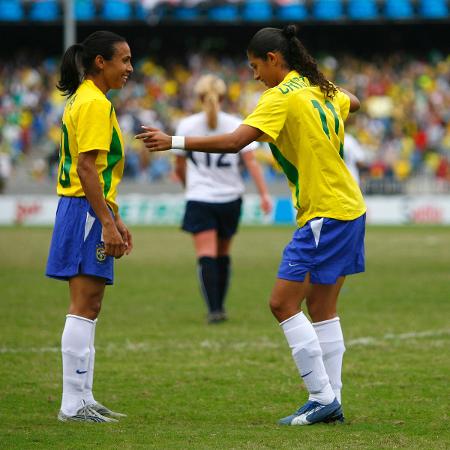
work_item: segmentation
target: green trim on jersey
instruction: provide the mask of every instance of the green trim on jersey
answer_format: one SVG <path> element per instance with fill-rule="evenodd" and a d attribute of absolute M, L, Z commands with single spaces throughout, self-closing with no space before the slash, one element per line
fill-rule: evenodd
<path fill-rule="evenodd" d="M 297 169 L 290 161 L 286 159 L 276 145 L 272 143 L 268 143 L 274 157 L 282 169 L 291 184 L 295 185 L 295 194 L 296 198 L 297 208 L 300 208 L 299 195 L 300 190 L 299 185 L 299 174 Z"/>
<path fill-rule="evenodd" d="M 111 142 L 110 149 L 107 156 L 107 166 L 102 175 L 104 182 L 104 197 L 107 198 L 108 193 L 111 187 L 112 179 L 112 172 L 117 163 L 122 159 L 123 152 L 122 151 L 122 147 L 119 136 L 115 128 L 113 126 L 112 138 Z"/>
<path fill-rule="evenodd" d="M 71 186 L 70 175 L 70 170 L 72 163 L 72 159 L 69 147 L 69 140 L 67 127 L 62 122 L 62 134 L 61 139 L 60 152 L 61 168 L 58 180 L 60 185 L 65 188 L 69 187 Z"/>

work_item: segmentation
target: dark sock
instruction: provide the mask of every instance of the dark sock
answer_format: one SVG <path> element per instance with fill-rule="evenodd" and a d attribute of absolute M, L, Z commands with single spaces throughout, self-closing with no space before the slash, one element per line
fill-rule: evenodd
<path fill-rule="evenodd" d="M 199 266 L 198 273 L 201 291 L 208 307 L 209 312 L 211 313 L 220 311 L 219 295 L 218 288 L 218 272 L 217 259 L 210 257 L 199 257 L 198 262 Z"/>
<path fill-rule="evenodd" d="M 218 274 L 218 286 L 219 304 L 222 311 L 224 310 L 224 306 L 226 295 L 228 290 L 231 268 L 231 260 L 230 256 L 226 255 L 227 256 L 220 256 L 217 258 Z"/>

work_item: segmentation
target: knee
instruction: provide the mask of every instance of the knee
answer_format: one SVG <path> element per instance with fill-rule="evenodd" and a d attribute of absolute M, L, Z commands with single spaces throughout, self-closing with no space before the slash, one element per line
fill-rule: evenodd
<path fill-rule="evenodd" d="M 95 319 L 99 314 L 101 309 L 101 299 L 94 299 L 90 304 L 90 305 L 89 309 L 92 314 L 95 315 Z"/>
<path fill-rule="evenodd" d="M 102 303 L 102 297 L 95 296 L 91 296 L 85 301 L 81 303 L 72 303 L 69 311 L 71 315 L 72 314 L 92 320 L 95 320 L 98 316 L 100 312 Z"/>
<path fill-rule="evenodd" d="M 286 309 L 284 303 L 278 298 L 274 296 L 273 295 L 270 299 L 269 304 L 270 309 L 273 315 L 280 321 L 284 320 L 285 312 L 286 314 Z"/>
<path fill-rule="evenodd" d="M 311 318 L 312 322 L 319 322 L 332 319 L 337 315 L 335 306 L 330 306 L 324 305 L 319 301 L 312 301 L 307 299 L 307 304 L 308 312 Z"/>

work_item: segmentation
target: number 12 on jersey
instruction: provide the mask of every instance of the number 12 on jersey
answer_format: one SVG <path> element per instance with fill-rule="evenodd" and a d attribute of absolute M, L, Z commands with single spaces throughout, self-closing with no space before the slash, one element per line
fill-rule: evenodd
<path fill-rule="evenodd" d="M 210 153 L 204 153 L 205 157 L 204 162 L 207 168 L 216 166 L 217 167 L 230 167 L 231 163 L 225 159 L 226 155 L 227 154 L 220 154 L 218 158 L 216 158 L 212 157 Z M 188 156 L 193 163 L 194 165 L 198 166 L 200 161 L 194 158 L 193 152 L 191 151 L 192 152 L 188 152 Z M 199 153 L 198 151 L 197 154 Z"/>

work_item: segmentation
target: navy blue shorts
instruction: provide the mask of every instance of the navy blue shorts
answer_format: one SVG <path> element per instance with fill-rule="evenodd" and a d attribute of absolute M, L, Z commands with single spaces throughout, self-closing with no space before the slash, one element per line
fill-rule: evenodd
<path fill-rule="evenodd" d="M 182 224 L 182 230 L 195 234 L 208 230 L 217 230 L 218 236 L 223 239 L 231 238 L 236 232 L 238 227 L 241 213 L 242 200 L 240 198 L 234 201 L 225 203 L 213 203 L 188 200 Z"/>
<path fill-rule="evenodd" d="M 104 244 L 102 238 L 102 226 L 86 198 L 70 197 L 60 197 L 58 205 L 52 239 L 50 247 L 46 271 L 48 277 L 65 280 L 81 274 L 104 278 L 106 284 L 111 285 L 114 280 L 114 258 L 104 254 Z"/>
<path fill-rule="evenodd" d="M 284 250 L 278 273 L 278 278 L 293 281 L 304 281 L 306 275 L 310 272 L 310 281 L 314 284 L 335 284 L 339 277 L 365 271 L 364 239 L 365 235 L 365 214 L 355 220 L 343 221 L 327 218 L 317 218 L 310 221 L 295 231 L 292 240 Z"/>

